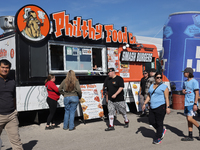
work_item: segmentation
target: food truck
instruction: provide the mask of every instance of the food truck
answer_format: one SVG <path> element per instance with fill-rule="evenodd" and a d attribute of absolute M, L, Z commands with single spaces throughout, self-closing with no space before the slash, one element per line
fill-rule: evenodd
<path fill-rule="evenodd" d="M 4 16 L 0 17 L 0 22 L 1 28 L 5 31 L 0 37 L 0 59 L 8 59 L 12 64 L 10 76 L 16 80 L 16 90 L 17 108 L 18 112 L 41 110 L 48 108 L 46 101 L 47 94 L 44 82 L 49 74 L 53 74 L 57 77 L 55 83 L 59 86 L 69 70 L 74 70 L 81 86 L 83 96 L 80 100 L 85 120 L 104 116 L 101 102 L 103 97 L 102 93 L 102 89 L 104 81 L 107 76 L 107 69 L 112 67 L 116 69 L 116 74 L 122 76 L 125 82 L 124 94 L 127 104 L 127 111 L 134 110 L 138 111 L 138 93 L 140 85 L 139 83 L 143 75 L 143 70 L 149 70 L 154 67 L 159 71 L 161 71 L 157 49 L 155 45 L 137 43 L 135 36 L 124 27 L 120 30 L 114 29 L 114 25 L 93 24 L 92 19 L 85 20 L 80 17 L 75 17 L 71 21 L 68 13 L 64 11 L 53 13 L 49 17 L 43 9 L 35 5 L 27 5 L 18 10 L 15 17 L 9 16 Z M 58 107 L 64 107 L 62 95 L 58 103 Z M 81 115 L 81 107 L 77 109 L 77 116 Z M 96 67 L 94 70 L 94 63 Z"/>

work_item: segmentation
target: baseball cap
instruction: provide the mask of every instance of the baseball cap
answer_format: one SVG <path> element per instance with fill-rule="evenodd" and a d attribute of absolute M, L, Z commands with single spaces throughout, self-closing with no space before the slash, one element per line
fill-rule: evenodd
<path fill-rule="evenodd" d="M 109 68 L 108 71 L 108 73 L 116 70 L 113 68 Z"/>
<path fill-rule="evenodd" d="M 186 67 L 184 71 L 181 72 L 189 73 L 193 74 L 193 69 L 191 67 L 187 67 L 187 69 Z"/>
<path fill-rule="evenodd" d="M 156 72 L 156 69 L 152 68 L 151 67 L 150 72 Z"/>

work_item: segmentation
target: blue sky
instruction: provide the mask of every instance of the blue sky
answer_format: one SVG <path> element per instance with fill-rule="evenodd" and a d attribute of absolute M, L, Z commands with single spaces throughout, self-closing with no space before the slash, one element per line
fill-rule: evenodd
<path fill-rule="evenodd" d="M 167 20 L 168 16 L 172 13 L 176 12 L 189 11 L 200 11 L 200 0 L 139 0 L 43 0 L 27 0 L 29 1 L 21 0 L 1 0 L 0 11 L 0 16 L 10 15 L 14 16 L 19 9 L 25 5 L 30 4 L 34 4 L 39 6 L 45 10 L 48 15 L 52 13 L 65 10 L 66 14 L 70 14 L 70 19 L 72 19 L 76 16 L 82 16 L 82 19 L 93 19 L 93 24 L 99 23 L 104 24 L 114 24 L 114 28 L 118 30 L 123 26 L 128 26 L 128 32 L 132 32 L 134 35 L 152 37 L 162 38 L 162 28 Z M 0 29 L 0 34 L 4 33 Z"/>

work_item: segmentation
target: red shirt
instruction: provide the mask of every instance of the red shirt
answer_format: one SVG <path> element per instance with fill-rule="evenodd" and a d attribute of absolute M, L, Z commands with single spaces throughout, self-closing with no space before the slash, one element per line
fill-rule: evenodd
<path fill-rule="evenodd" d="M 50 81 L 48 81 L 45 85 L 46 88 L 47 86 L 48 97 L 52 99 L 57 101 L 60 97 L 60 92 L 59 94 L 58 88 L 55 84 L 54 82 Z"/>

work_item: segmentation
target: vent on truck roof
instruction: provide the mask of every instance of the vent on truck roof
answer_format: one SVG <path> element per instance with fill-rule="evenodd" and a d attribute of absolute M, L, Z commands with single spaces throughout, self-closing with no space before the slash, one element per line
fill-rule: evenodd
<path fill-rule="evenodd" d="M 15 30 L 14 20 L 14 16 L 0 16 L 0 26 L 4 31 L 4 33 L 10 32 Z"/>

